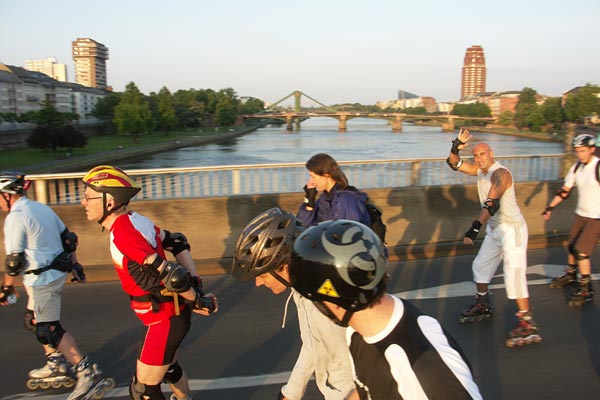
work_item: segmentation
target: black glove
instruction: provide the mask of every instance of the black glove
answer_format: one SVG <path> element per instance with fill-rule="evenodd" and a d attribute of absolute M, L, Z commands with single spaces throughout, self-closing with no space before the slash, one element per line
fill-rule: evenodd
<path fill-rule="evenodd" d="M 74 276 L 71 280 L 71 282 L 85 282 L 86 280 L 86 275 L 84 271 L 83 267 L 80 263 L 76 262 L 71 266 L 73 267 L 72 272 Z"/>
<path fill-rule="evenodd" d="M 308 188 L 306 184 L 303 189 L 304 189 L 305 195 L 304 203 L 306 203 L 306 206 L 309 207 L 314 208 L 315 204 L 316 197 L 318 192 L 316 188 Z"/>
<path fill-rule="evenodd" d="M 471 239 L 471 240 L 475 240 L 480 231 L 480 230 L 482 226 L 481 222 L 477 220 L 474 220 L 471 227 L 464 235 L 464 237 L 467 237 Z"/>
<path fill-rule="evenodd" d="M 204 293 L 202 289 L 202 279 L 198 276 L 194 276 L 192 279 L 192 288 L 196 293 L 196 298 L 192 301 L 188 301 L 192 308 L 197 309 L 207 309 L 209 314 L 213 313 L 216 307 L 214 297 L 204 296 Z"/>
<path fill-rule="evenodd" d="M 458 147 L 461 145 L 465 144 L 465 142 L 463 142 L 457 138 L 455 138 L 452 142 L 452 146 L 450 151 L 452 154 L 459 155 L 459 151 Z"/>
<path fill-rule="evenodd" d="M 16 302 L 16 296 L 15 292 L 14 287 L 13 285 L 2 285 L 0 293 L 0 303 L 8 302 L 6 303 L 11 304 L 17 303 Z"/>

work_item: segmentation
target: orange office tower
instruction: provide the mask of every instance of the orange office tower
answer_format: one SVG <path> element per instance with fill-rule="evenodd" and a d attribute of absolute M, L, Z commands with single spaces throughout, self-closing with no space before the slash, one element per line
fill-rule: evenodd
<path fill-rule="evenodd" d="M 485 58 L 483 48 L 479 45 L 472 45 L 466 52 L 462 69 L 461 99 L 463 99 L 486 91 L 486 71 Z"/>

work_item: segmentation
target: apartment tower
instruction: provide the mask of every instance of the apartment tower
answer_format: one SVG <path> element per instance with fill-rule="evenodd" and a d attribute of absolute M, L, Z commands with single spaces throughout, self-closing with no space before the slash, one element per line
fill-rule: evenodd
<path fill-rule="evenodd" d="M 472 45 L 466 52 L 462 69 L 461 99 L 463 99 L 486 91 L 486 71 L 485 58 L 483 48 L 479 45 Z"/>
<path fill-rule="evenodd" d="M 25 65 L 25 69 L 30 71 L 34 71 L 43 73 L 49 76 L 58 81 L 65 82 L 67 81 L 67 70 L 65 64 L 57 64 L 57 58 L 49 57 L 41 60 L 26 60 Z"/>
<path fill-rule="evenodd" d="M 72 42 L 72 53 L 75 66 L 75 71 L 76 83 L 89 87 L 93 87 L 103 89 L 107 89 L 107 81 L 106 60 L 108 60 L 108 48 L 102 44 L 89 38 L 80 38 Z"/>

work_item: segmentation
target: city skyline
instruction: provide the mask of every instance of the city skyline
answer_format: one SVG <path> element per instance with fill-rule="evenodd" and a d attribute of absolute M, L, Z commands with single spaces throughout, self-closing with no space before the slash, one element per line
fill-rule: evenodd
<path fill-rule="evenodd" d="M 544 95 L 557 96 L 576 86 L 600 83 L 600 56 L 588 43 L 599 34 L 600 3 L 591 0 L 518 2 L 509 0 L 496 7 L 469 0 L 456 4 L 440 3 L 430 0 L 407 6 L 388 0 L 371 4 L 357 0 L 321 2 L 310 0 L 299 3 L 261 0 L 257 2 L 227 1 L 216 4 L 183 0 L 169 4 L 153 0 L 121 2 L 109 0 L 91 12 L 79 7 L 77 2 L 58 0 L 53 2 L 4 0 L 0 4 L 0 35 L 7 40 L 0 41 L 0 62 L 23 67 L 26 60 L 54 57 L 68 68 L 69 80 L 75 79 L 70 43 L 80 37 L 87 37 L 104 44 L 112 54 L 107 62 L 107 84 L 120 92 L 132 80 L 143 93 L 158 92 L 164 85 L 172 92 L 182 89 L 214 89 L 233 88 L 239 96 L 252 96 L 273 103 L 297 89 L 326 104 L 351 103 L 373 104 L 377 101 L 395 99 L 399 89 L 435 98 L 438 102 L 459 100 L 461 92 L 461 70 L 466 48 L 480 44 L 486 51 L 487 91 L 510 91 L 530 87 Z"/>

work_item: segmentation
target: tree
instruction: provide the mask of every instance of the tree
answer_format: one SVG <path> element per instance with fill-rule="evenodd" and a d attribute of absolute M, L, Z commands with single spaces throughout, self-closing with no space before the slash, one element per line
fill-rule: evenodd
<path fill-rule="evenodd" d="M 38 127 L 43 127 L 54 128 L 63 126 L 68 121 L 78 120 L 77 114 L 69 112 L 70 113 L 62 113 L 56 110 L 53 104 L 48 101 L 44 101 L 42 109 L 36 111 L 32 111 L 22 114 L 19 122 L 29 122 L 33 123 Z"/>
<path fill-rule="evenodd" d="M 503 126 L 509 126 L 513 124 L 514 115 L 515 115 L 513 112 L 509 111 L 504 111 L 499 115 L 498 119 L 498 123 Z"/>
<path fill-rule="evenodd" d="M 539 132 L 541 131 L 541 127 L 546 124 L 546 121 L 539 108 L 528 114 L 525 120 L 525 122 L 532 132 Z"/>
<path fill-rule="evenodd" d="M 112 122 L 114 118 L 115 114 L 115 109 L 119 103 L 121 99 L 121 94 L 112 92 L 98 100 L 93 111 L 92 110 L 92 115 L 97 118 Z"/>
<path fill-rule="evenodd" d="M 38 148 L 41 149 L 55 151 L 59 148 L 65 148 L 69 149 L 76 148 L 81 148 L 86 146 L 89 139 L 80 131 L 70 125 L 59 127 L 36 127 L 28 137 L 26 141 L 30 147 Z"/>
<path fill-rule="evenodd" d="M 600 114 L 600 99 L 598 95 L 600 92 L 600 87 L 588 83 L 587 85 L 581 88 L 574 93 L 569 94 L 566 101 L 564 110 L 569 121 L 581 121 L 594 113 Z"/>
<path fill-rule="evenodd" d="M 127 133 L 136 136 L 148 133 L 153 130 L 153 120 L 149 104 L 137 87 L 134 82 L 130 82 L 126 87 L 125 91 L 122 95 L 121 100 L 115 109 L 115 113 L 114 122 L 119 133 Z"/>
<path fill-rule="evenodd" d="M 533 112 L 538 111 L 538 106 L 536 102 L 537 98 L 537 92 L 533 89 L 526 87 L 522 89 L 522 90 L 519 96 L 519 100 L 516 106 L 515 115 L 515 125 L 520 129 L 528 126 L 527 117 Z"/>
<path fill-rule="evenodd" d="M 157 105 L 157 128 L 161 130 L 169 130 L 173 129 L 177 126 L 178 122 L 175 109 L 175 105 L 173 97 L 169 90 L 165 87 L 163 87 L 156 97 Z"/>
<path fill-rule="evenodd" d="M 557 130 L 562 124 L 565 120 L 565 114 L 563 109 L 561 105 L 561 99 L 558 97 L 553 97 L 547 99 L 541 107 L 541 112 L 544 118 L 548 123 L 552 123 Z"/>
<path fill-rule="evenodd" d="M 223 126 L 231 125 L 235 124 L 239 115 L 239 100 L 234 90 L 230 88 L 222 89 L 217 93 L 217 101 L 214 112 L 215 116 L 214 120 L 215 124 Z"/>
<path fill-rule="evenodd" d="M 250 97 L 250 98 L 245 101 L 245 102 L 240 104 L 239 114 L 251 114 L 260 112 L 264 111 L 264 103 L 263 101 L 256 98 Z"/>

